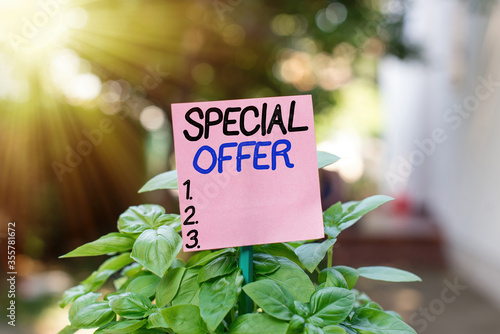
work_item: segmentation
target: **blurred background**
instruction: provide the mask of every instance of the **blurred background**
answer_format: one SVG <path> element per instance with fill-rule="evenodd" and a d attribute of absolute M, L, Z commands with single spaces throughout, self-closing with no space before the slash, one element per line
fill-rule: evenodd
<path fill-rule="evenodd" d="M 7 223 L 16 222 L 17 274 L 17 327 L 8 326 L 5 316 L 0 324 L 1 333 L 54 334 L 68 323 L 66 310 L 58 309 L 57 301 L 63 291 L 87 276 L 103 258 L 57 259 L 60 255 L 115 229 L 118 216 L 129 206 L 148 202 L 164 205 L 169 212 L 178 212 L 176 194 L 167 190 L 138 195 L 137 190 L 153 175 L 175 168 L 170 116 L 170 103 L 303 94 L 313 95 L 318 148 L 343 158 L 320 173 L 324 209 L 338 201 L 358 200 L 381 192 L 397 200 L 366 216 L 361 223 L 344 233 L 336 244 L 334 262 L 351 266 L 390 265 L 414 271 L 424 279 L 423 283 L 390 285 L 362 280 L 359 286 L 385 308 L 399 311 L 418 333 L 497 334 L 500 323 L 500 205 L 495 205 L 500 168 L 499 59 L 500 4 L 492 0 L 350 0 L 332 1 L 194 0 L 186 1 L 144 0 L 0 0 L 0 239 L 3 270 L 7 272 Z M 0 301 L 7 306 L 7 280 L 1 279 Z"/>

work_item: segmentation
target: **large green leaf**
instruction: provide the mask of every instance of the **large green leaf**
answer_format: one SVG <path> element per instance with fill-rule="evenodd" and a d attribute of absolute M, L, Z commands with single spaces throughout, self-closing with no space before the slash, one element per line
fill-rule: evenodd
<path fill-rule="evenodd" d="M 342 204 L 343 211 L 343 215 L 338 225 L 341 230 L 344 230 L 356 223 L 362 216 L 371 211 L 383 204 L 393 200 L 393 198 L 388 196 L 382 195 L 375 195 L 362 200 L 358 202 L 349 202 Z"/>
<path fill-rule="evenodd" d="M 157 190 L 164 189 L 178 189 L 177 172 L 176 170 L 171 170 L 157 175 L 148 181 L 146 183 L 138 192 L 140 193 Z"/>
<path fill-rule="evenodd" d="M 200 310 L 201 316 L 207 325 L 208 329 L 214 331 L 219 325 L 226 315 L 237 302 L 243 281 L 243 277 L 240 272 L 240 270 L 232 272 L 233 274 L 219 278 L 214 281 L 204 282 L 201 286 L 199 297 Z"/>
<path fill-rule="evenodd" d="M 72 317 L 71 324 L 73 327 L 83 329 L 96 328 L 104 325 L 116 319 L 116 315 L 105 300 L 101 302 L 96 302 L 86 306 L 81 309 Z"/>
<path fill-rule="evenodd" d="M 202 284 L 201 283 L 216 277 L 224 276 L 229 274 L 236 270 L 238 263 L 236 257 L 232 254 L 228 253 L 216 258 L 202 267 L 199 272 L 198 283 Z"/>
<path fill-rule="evenodd" d="M 330 153 L 321 151 L 317 151 L 318 168 L 320 169 L 336 162 L 340 159 L 339 157 Z"/>
<path fill-rule="evenodd" d="M 180 223 L 180 216 L 176 214 L 165 214 L 164 208 L 158 205 L 148 204 L 143 205 L 129 207 L 125 212 L 121 214 L 118 220 L 118 230 L 123 233 L 136 235 L 148 229 L 156 229 L 161 226 L 168 225 L 175 229 Z"/>
<path fill-rule="evenodd" d="M 152 308 L 150 300 L 143 296 L 137 293 L 131 292 L 126 292 L 121 294 L 110 297 L 109 304 L 113 311 L 118 315 L 124 318 L 129 319 L 139 319 L 143 318 L 149 314 Z"/>
<path fill-rule="evenodd" d="M 274 280 L 266 279 L 244 285 L 243 289 L 248 296 L 268 314 L 278 319 L 285 320 L 291 320 L 293 316 L 294 300 L 292 295 L 287 290 L 279 286 Z"/>
<path fill-rule="evenodd" d="M 156 303 L 158 307 L 163 307 L 170 303 L 173 299 L 177 293 L 186 269 L 183 267 L 173 269 L 169 270 L 165 276 L 161 280 L 156 290 Z"/>
<path fill-rule="evenodd" d="M 299 258 L 301 262 L 308 271 L 312 273 L 318 265 L 324 258 L 329 248 L 333 246 L 337 239 L 327 239 L 321 243 L 308 243 L 300 246 L 295 249 L 295 253 Z"/>
<path fill-rule="evenodd" d="M 155 275 L 145 275 L 134 278 L 127 286 L 126 292 L 134 292 L 144 296 L 144 297 L 149 298 L 155 295 L 156 290 L 161 278 Z"/>
<path fill-rule="evenodd" d="M 175 259 L 182 247 L 182 239 L 171 226 L 160 226 L 157 230 L 149 229 L 143 231 L 137 239 L 133 247 L 131 257 L 152 272 L 161 277 L 163 277 Z"/>
<path fill-rule="evenodd" d="M 311 298 L 311 310 L 313 315 L 323 319 L 327 325 L 336 325 L 343 321 L 349 314 L 353 308 L 355 303 L 355 294 L 352 292 L 346 289 L 334 287 L 328 287 L 316 291 Z"/>
<path fill-rule="evenodd" d="M 371 267 L 362 267 L 357 269 L 360 276 L 370 279 L 391 282 L 410 282 L 421 281 L 421 278 L 414 274 L 404 270 L 389 267 L 379 266 L 373 266 Z"/>
<path fill-rule="evenodd" d="M 202 334 L 209 333 L 204 322 L 200 315 L 200 310 L 198 306 L 194 305 L 177 305 L 161 310 L 161 313 L 165 321 L 176 333 L 181 334 Z"/>
<path fill-rule="evenodd" d="M 140 328 L 147 323 L 147 319 L 141 320 L 130 320 L 118 321 L 112 322 L 106 325 L 99 328 L 94 334 L 103 334 L 107 333 L 112 334 L 128 334 L 133 332 Z"/>
<path fill-rule="evenodd" d="M 102 255 L 110 253 L 127 251 L 131 249 L 135 240 L 134 238 L 128 235 L 123 234 L 119 233 L 109 233 L 92 242 L 85 244 L 66 254 L 60 257 L 63 258 L 72 257 L 91 256 L 95 256 Z"/>
<path fill-rule="evenodd" d="M 253 270 L 255 274 L 269 274 L 274 272 L 280 268 L 280 264 L 279 263 L 272 255 L 263 253 L 256 253 L 253 257 Z"/>
<path fill-rule="evenodd" d="M 417 334 L 415 330 L 401 320 L 391 315 L 379 310 L 368 308 L 359 308 L 354 314 L 350 322 L 352 327 L 358 330 L 365 331 L 375 334 Z"/>
<path fill-rule="evenodd" d="M 261 334 L 265 333 L 280 334 L 285 334 L 288 326 L 288 322 L 276 319 L 266 314 L 258 313 L 252 313 L 239 316 L 231 325 L 229 331 L 230 334 Z"/>
<path fill-rule="evenodd" d="M 200 287 L 197 281 L 199 270 L 197 269 L 187 269 L 185 272 L 179 287 L 177 293 L 172 301 L 172 305 L 189 304 L 193 304 L 197 305 L 199 300 L 197 300 Z"/>
<path fill-rule="evenodd" d="M 257 275 L 257 280 L 260 280 L 268 278 L 273 280 L 282 287 L 289 291 L 296 300 L 303 302 L 308 302 L 311 295 L 314 291 L 314 286 L 306 273 L 298 265 L 284 257 L 276 256 L 275 259 L 279 262 L 280 268 L 273 273 L 261 275 Z"/>

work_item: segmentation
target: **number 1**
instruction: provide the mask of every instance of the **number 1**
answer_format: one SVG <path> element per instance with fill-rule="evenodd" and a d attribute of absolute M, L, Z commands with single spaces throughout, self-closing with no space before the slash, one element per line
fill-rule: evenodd
<path fill-rule="evenodd" d="M 186 186 L 186 200 L 190 200 L 193 198 L 191 197 L 190 196 L 190 181 L 189 179 L 187 180 L 182 184 Z"/>

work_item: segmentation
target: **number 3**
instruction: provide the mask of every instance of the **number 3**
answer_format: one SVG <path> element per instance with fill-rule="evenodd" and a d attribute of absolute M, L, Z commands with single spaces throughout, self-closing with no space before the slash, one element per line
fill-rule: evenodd
<path fill-rule="evenodd" d="M 194 243 L 190 245 L 191 244 L 185 244 L 186 248 L 190 249 L 195 247 L 198 246 L 198 231 L 194 229 L 190 231 L 187 234 L 188 237 L 191 236 L 189 240 L 195 241 L 194 242 Z"/>

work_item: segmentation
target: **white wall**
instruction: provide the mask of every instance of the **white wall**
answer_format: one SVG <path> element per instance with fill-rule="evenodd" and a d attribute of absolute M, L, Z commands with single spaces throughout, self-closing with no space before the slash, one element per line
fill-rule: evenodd
<path fill-rule="evenodd" d="M 388 166 L 382 185 L 396 195 L 406 192 L 418 203 L 424 204 L 435 214 L 442 226 L 448 245 L 447 249 L 452 265 L 480 289 L 490 292 L 486 294 L 500 305 L 500 205 L 500 5 L 496 4 L 489 8 L 477 8 L 477 4 L 486 1 L 440 0 L 413 0 L 407 20 L 405 33 L 409 40 L 422 46 L 422 59 L 418 61 L 400 61 L 390 57 L 382 62 L 380 70 L 381 91 L 387 112 L 386 131 Z M 481 88 L 478 95 L 476 89 L 483 86 L 480 76 L 487 81 L 490 76 L 499 84 L 489 90 Z M 458 112 L 460 105 L 464 111 Z"/>

